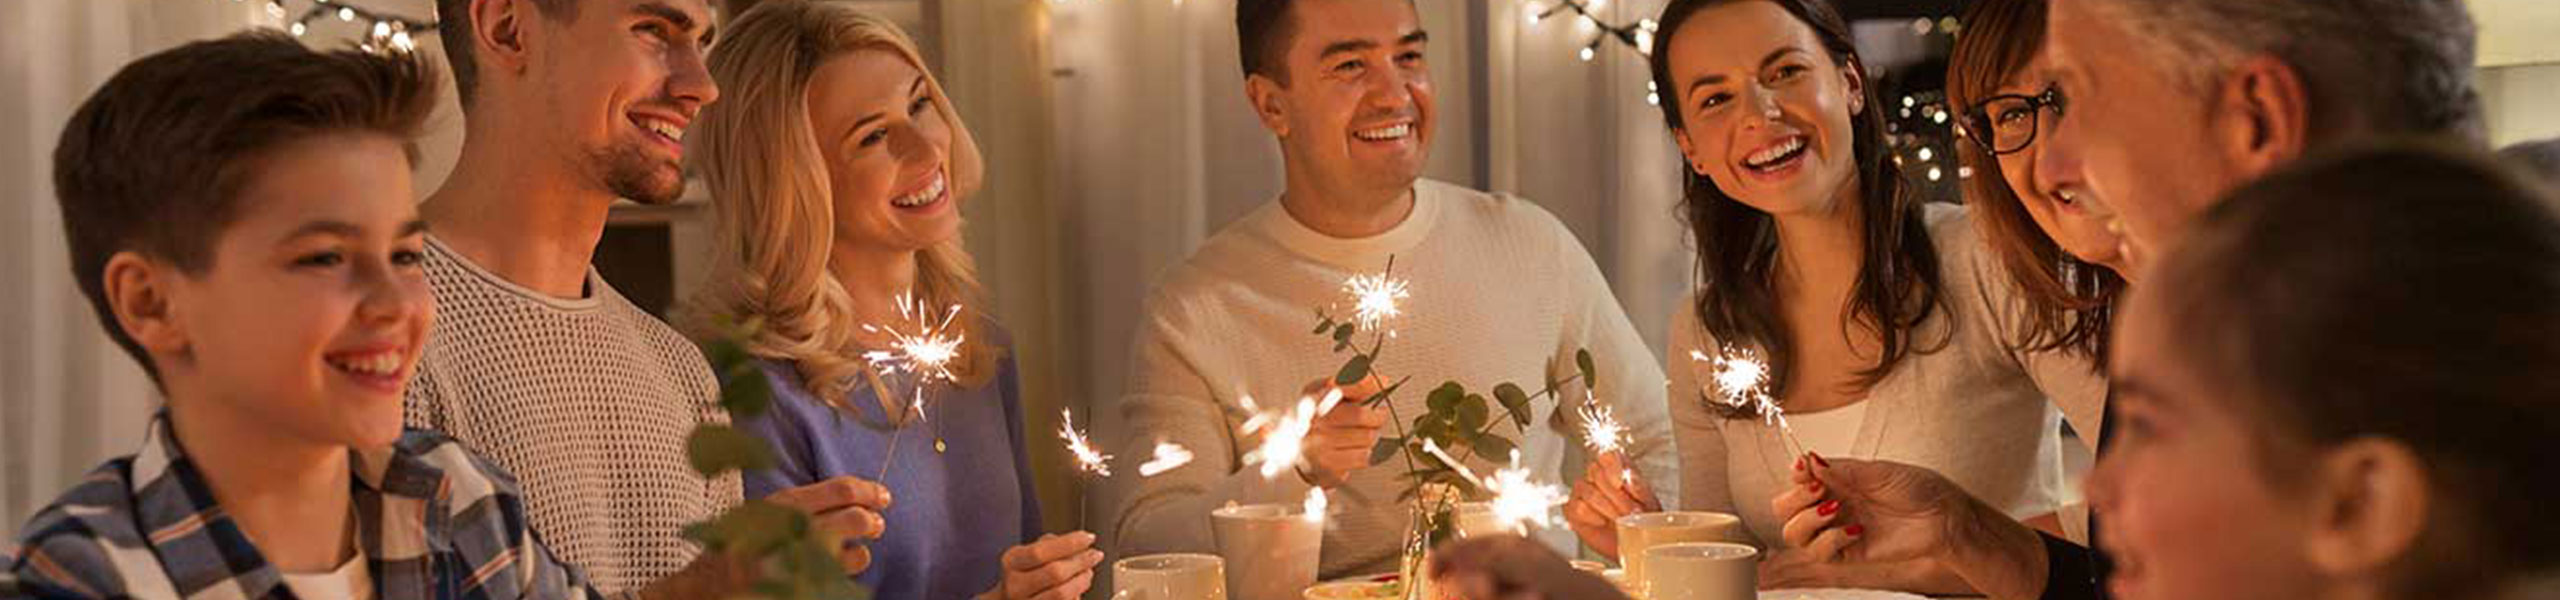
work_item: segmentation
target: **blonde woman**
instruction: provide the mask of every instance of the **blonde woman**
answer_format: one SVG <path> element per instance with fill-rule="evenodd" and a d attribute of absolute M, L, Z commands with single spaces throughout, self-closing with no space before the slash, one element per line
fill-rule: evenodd
<path fill-rule="evenodd" d="M 1085 592 L 1101 555 L 1086 532 L 1043 537 L 1025 451 L 1016 369 L 1005 353 L 1009 336 L 978 310 L 983 292 L 961 242 L 958 204 L 979 186 L 981 155 L 910 40 L 889 22 L 833 2 L 763 1 L 737 18 L 708 61 L 725 101 L 703 111 L 690 139 L 716 208 L 720 248 L 716 276 L 693 307 L 698 313 L 760 319 L 763 327 L 745 346 L 762 362 L 776 397 L 772 412 L 739 425 L 773 442 L 779 466 L 744 477 L 750 498 L 826 481 L 854 481 L 849 490 L 885 486 L 891 498 L 820 513 L 819 518 L 870 520 L 873 538 L 855 541 L 872 561 L 855 579 L 882 598 L 1074 598 Z M 902 325 L 901 298 L 911 294 L 915 306 L 958 311 L 950 330 L 968 341 L 948 366 L 956 381 L 931 385 L 931 402 L 915 404 L 912 377 L 873 369 L 861 356 L 892 342 L 863 324 Z"/>

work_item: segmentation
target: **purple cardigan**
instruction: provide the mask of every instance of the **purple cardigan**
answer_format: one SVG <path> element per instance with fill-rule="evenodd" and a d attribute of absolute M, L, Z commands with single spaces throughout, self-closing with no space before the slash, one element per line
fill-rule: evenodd
<path fill-rule="evenodd" d="M 932 388 L 924 413 L 926 420 L 912 423 L 894 439 L 899 448 L 881 483 L 890 488 L 894 501 L 884 515 L 884 536 L 869 543 L 872 565 L 854 578 L 879 598 L 934 600 L 968 598 L 993 588 L 1001 580 L 1003 551 L 1041 536 L 1038 502 L 1027 461 L 1016 363 L 1008 354 L 995 377 L 976 389 L 961 389 L 946 384 Z M 777 453 L 777 467 L 744 475 L 745 496 L 752 498 L 838 476 L 853 476 L 868 480 L 878 475 L 894 434 L 872 387 L 856 386 L 847 396 L 850 412 L 827 405 L 807 390 L 791 364 L 760 360 L 774 391 L 773 409 L 765 415 L 739 422 L 741 429 L 770 441 Z M 1009 335 L 989 324 L 986 338 L 1010 349 Z M 937 431 L 945 450 L 936 452 Z"/>

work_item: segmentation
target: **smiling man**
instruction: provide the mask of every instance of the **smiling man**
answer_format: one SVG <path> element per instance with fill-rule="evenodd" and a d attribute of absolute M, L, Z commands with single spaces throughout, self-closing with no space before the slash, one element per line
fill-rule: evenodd
<path fill-rule="evenodd" d="M 704 0 L 438 0 L 443 47 L 457 79 L 465 116 L 465 140 L 455 170 L 420 209 L 436 232 L 427 239 L 424 267 L 440 316 L 405 399 L 409 424 L 443 431 L 486 454 L 521 480 L 530 523 L 566 562 L 583 569 L 601 592 L 680 597 L 726 597 L 738 581 L 724 560 L 696 561 L 697 549 L 680 531 L 739 501 L 738 478 L 704 479 L 687 463 L 685 439 L 698 424 L 727 422 L 717 402 L 718 385 L 695 345 L 618 294 L 589 264 L 613 203 L 620 197 L 648 204 L 674 203 L 682 192 L 683 133 L 698 111 L 719 96 L 702 54 L 712 38 L 712 12 Z M 870 537 L 880 526 L 860 505 L 876 508 L 887 500 L 876 484 L 831 481 L 775 494 L 774 499 L 821 515 L 820 524 L 843 537 Z M 847 553 L 848 568 L 859 570 L 863 554 Z"/>
<path fill-rule="evenodd" d="M 1236 15 L 1248 101 L 1283 149 L 1287 186 L 1282 195 L 1216 234 L 1155 290 L 1138 336 L 1133 386 L 1116 409 L 1099 410 L 1097 419 L 1126 419 L 1124 448 L 1168 441 L 1190 447 L 1201 459 L 1153 478 L 1122 477 L 1124 504 L 1103 520 L 1118 553 L 1213 550 L 1208 512 L 1229 502 L 1299 504 L 1313 488 L 1326 490 L 1334 507 L 1322 545 L 1324 576 L 1394 570 L 1408 512 L 1399 499 L 1399 469 L 1368 468 L 1370 451 L 1393 413 L 1409 418 L 1427 411 L 1421 391 L 1448 379 L 1482 391 L 1507 380 L 1535 389 L 1551 374 L 1571 373 L 1576 349 L 1589 348 L 1601 366 L 1596 398 L 1631 426 L 1636 467 L 1651 481 L 1673 481 L 1663 375 L 1584 248 L 1552 215 L 1528 201 L 1420 178 L 1436 123 L 1427 56 L 1430 38 L 1409 0 L 1241 0 Z M 1309 334 L 1317 307 L 1344 311 L 1342 286 L 1348 277 L 1385 270 L 1390 260 L 1411 291 L 1375 371 L 1415 381 L 1396 397 L 1394 410 L 1348 402 L 1317 418 L 1298 469 L 1269 479 L 1241 462 L 1261 439 L 1233 434 L 1245 418 L 1243 394 L 1280 406 L 1344 363 L 1329 339 Z M 1521 460 L 1543 481 L 1562 486 L 1561 466 L 1570 449 L 1554 402 L 1539 401 L 1534 422 L 1518 438 Z M 1556 527 L 1544 536 L 1558 549 L 1571 550 L 1572 534 Z M 1494 456 L 1471 461 L 1484 473 L 1508 457 Z M 1560 394 L 1575 408 L 1586 398 L 1577 387 Z"/>

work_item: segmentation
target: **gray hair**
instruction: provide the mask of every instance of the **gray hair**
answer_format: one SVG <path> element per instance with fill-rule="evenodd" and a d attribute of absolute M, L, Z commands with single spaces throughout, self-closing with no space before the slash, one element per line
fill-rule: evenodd
<path fill-rule="evenodd" d="M 2083 0 L 2101 8 L 2165 55 L 2192 90 L 2204 91 L 2218 76 L 2249 56 L 2270 55 L 2292 66 L 2303 80 L 2310 102 L 2311 142 L 2316 145 L 2351 134 L 2448 134 L 2485 144 L 2486 130 L 2474 85 L 2476 28 L 2462 0 Z"/>

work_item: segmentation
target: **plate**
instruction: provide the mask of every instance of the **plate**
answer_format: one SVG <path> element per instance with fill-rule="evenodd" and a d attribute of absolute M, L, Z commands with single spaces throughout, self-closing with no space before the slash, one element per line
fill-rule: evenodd
<path fill-rule="evenodd" d="M 1926 596 L 1894 591 L 1857 589 L 1826 588 L 1766 590 L 1758 594 L 1758 600 L 1929 600 Z"/>

